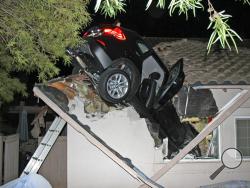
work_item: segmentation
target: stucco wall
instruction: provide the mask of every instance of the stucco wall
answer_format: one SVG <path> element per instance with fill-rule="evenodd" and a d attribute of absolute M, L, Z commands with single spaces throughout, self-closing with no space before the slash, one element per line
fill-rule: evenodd
<path fill-rule="evenodd" d="M 93 132 L 97 135 L 111 147 L 121 154 L 123 157 L 131 159 L 132 163 L 147 174 L 152 175 L 153 163 L 155 161 L 159 158 L 158 152 L 154 152 L 154 143 L 147 129 L 144 119 L 140 119 L 132 108 L 126 108 L 126 109 L 114 111 L 109 113 L 101 120 L 90 122 L 88 120 L 88 124 Z M 94 187 L 135 187 L 140 185 L 137 181 L 129 175 L 114 162 L 105 155 L 94 146 L 89 143 L 85 138 L 69 126 L 68 127 L 68 187 L 71 188 Z M 82 119 L 82 123 L 86 120 Z M 161 155 L 159 159 L 163 159 Z"/>
<path fill-rule="evenodd" d="M 87 141 L 84 137 L 68 126 L 68 139 L 69 137 L 68 144 L 68 188 L 82 188 L 84 187 L 89 188 L 94 187 L 98 188 L 99 187 L 125 187 L 136 187 L 139 183 L 130 176 L 110 159 Z"/>
<path fill-rule="evenodd" d="M 236 132 L 235 119 L 238 118 L 246 117 L 250 118 L 250 100 L 246 102 L 239 108 L 228 118 L 223 122 L 222 126 L 220 126 L 220 138 L 221 152 L 228 148 L 229 147 L 236 147 Z M 213 89 L 212 92 L 216 101 L 218 107 L 220 108 L 224 106 L 231 99 L 241 91 L 237 89 L 229 89 L 225 90 L 217 89 Z"/>

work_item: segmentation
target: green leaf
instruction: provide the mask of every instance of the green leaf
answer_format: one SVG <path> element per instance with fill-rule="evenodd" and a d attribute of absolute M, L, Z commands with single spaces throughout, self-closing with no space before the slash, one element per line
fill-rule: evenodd
<path fill-rule="evenodd" d="M 245 4 L 250 5 L 250 0 L 237 0 L 243 2 L 243 4 Z"/>
<path fill-rule="evenodd" d="M 148 9 L 151 5 L 153 1 L 154 0 L 148 0 L 146 7 L 145 11 L 146 10 L 148 10 Z"/>
<path fill-rule="evenodd" d="M 231 15 L 225 14 L 224 15 L 225 11 L 222 11 L 218 13 L 215 11 L 214 10 L 214 14 L 209 17 L 211 17 L 208 29 L 213 29 L 213 33 L 211 35 L 207 46 L 208 52 L 209 53 L 212 46 L 213 45 L 219 40 L 221 45 L 224 49 L 226 46 L 230 49 L 228 50 L 231 50 L 230 42 L 232 42 L 237 53 L 238 51 L 237 46 L 235 41 L 235 37 L 239 39 L 240 40 L 242 40 L 240 36 L 233 30 L 230 27 L 227 23 Z M 217 36 L 216 38 L 214 37 Z"/>
<path fill-rule="evenodd" d="M 179 15 L 183 14 L 187 17 L 185 18 L 188 19 L 188 12 L 191 10 L 193 13 L 194 18 L 196 15 L 196 9 L 202 9 L 204 8 L 202 4 L 201 3 L 202 0 L 171 0 L 171 1 L 168 8 L 169 8 L 169 12 L 170 16 L 174 13 L 175 9 L 178 9 L 178 13 Z"/>
<path fill-rule="evenodd" d="M 104 14 L 105 17 L 116 17 L 117 14 L 123 12 L 125 12 L 124 6 L 125 6 L 124 0 L 102 0 L 101 7 L 101 13 Z"/>

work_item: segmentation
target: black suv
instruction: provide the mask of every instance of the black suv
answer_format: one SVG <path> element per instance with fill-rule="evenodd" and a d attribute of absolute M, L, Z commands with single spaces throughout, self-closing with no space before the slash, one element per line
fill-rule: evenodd
<path fill-rule="evenodd" d="M 155 142 L 155 146 L 159 147 L 162 143 L 163 138 L 168 137 L 168 158 L 172 158 L 172 153 L 177 152 L 193 139 L 198 133 L 190 124 L 184 125 L 180 120 L 170 99 L 179 91 L 183 84 L 185 76 L 183 70 L 183 59 L 178 60 L 169 71 L 151 47 L 150 48 L 140 36 L 136 32 L 114 25 L 102 25 L 90 28 L 83 36 L 85 43 L 79 46 L 75 49 L 67 49 L 67 52 L 74 57 L 74 65 L 73 74 L 83 72 L 89 76 L 93 85 L 101 97 L 107 102 L 113 104 L 119 103 L 132 105 L 142 118 L 146 118 L 149 131 Z M 200 150 L 198 146 L 190 152 L 196 156 L 200 156 Z"/>
<path fill-rule="evenodd" d="M 80 72 L 81 70 L 88 74 L 94 86 L 104 100 L 112 104 L 120 103 L 124 101 L 128 101 L 136 95 L 140 95 L 140 99 L 145 100 L 146 107 L 156 107 L 163 104 L 174 96 L 182 86 L 184 80 L 183 65 L 182 59 L 177 62 L 169 71 L 156 54 L 153 49 L 149 47 L 141 37 L 134 31 L 114 25 L 102 25 L 90 28 L 83 36 L 85 43 L 73 50 L 67 49 L 68 53 L 75 57 L 76 63 L 72 73 Z"/>

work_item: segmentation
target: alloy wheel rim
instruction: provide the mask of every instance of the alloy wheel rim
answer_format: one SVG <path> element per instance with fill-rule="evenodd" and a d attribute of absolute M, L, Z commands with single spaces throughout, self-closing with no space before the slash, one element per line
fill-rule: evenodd
<path fill-rule="evenodd" d="M 122 74 L 118 73 L 116 73 L 109 77 L 108 81 L 107 82 L 107 91 L 110 96 L 111 97 L 115 99 L 120 99 L 124 97 L 127 93 L 129 88 L 129 83 L 127 77 Z"/>

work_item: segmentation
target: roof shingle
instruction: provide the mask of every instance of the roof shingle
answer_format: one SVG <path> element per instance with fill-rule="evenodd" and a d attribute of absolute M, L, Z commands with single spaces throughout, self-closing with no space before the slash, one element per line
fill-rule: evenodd
<path fill-rule="evenodd" d="M 235 51 L 231 51 L 224 49 L 215 48 L 211 50 L 210 54 L 207 54 L 206 47 L 206 43 L 196 40 L 191 40 L 183 39 L 175 41 L 167 42 L 161 42 L 154 46 L 154 49 L 161 59 L 169 66 L 175 63 L 179 58 L 184 58 L 184 71 L 186 75 L 186 82 L 191 85 L 250 85 L 250 48 L 240 47 L 238 55 Z"/>

